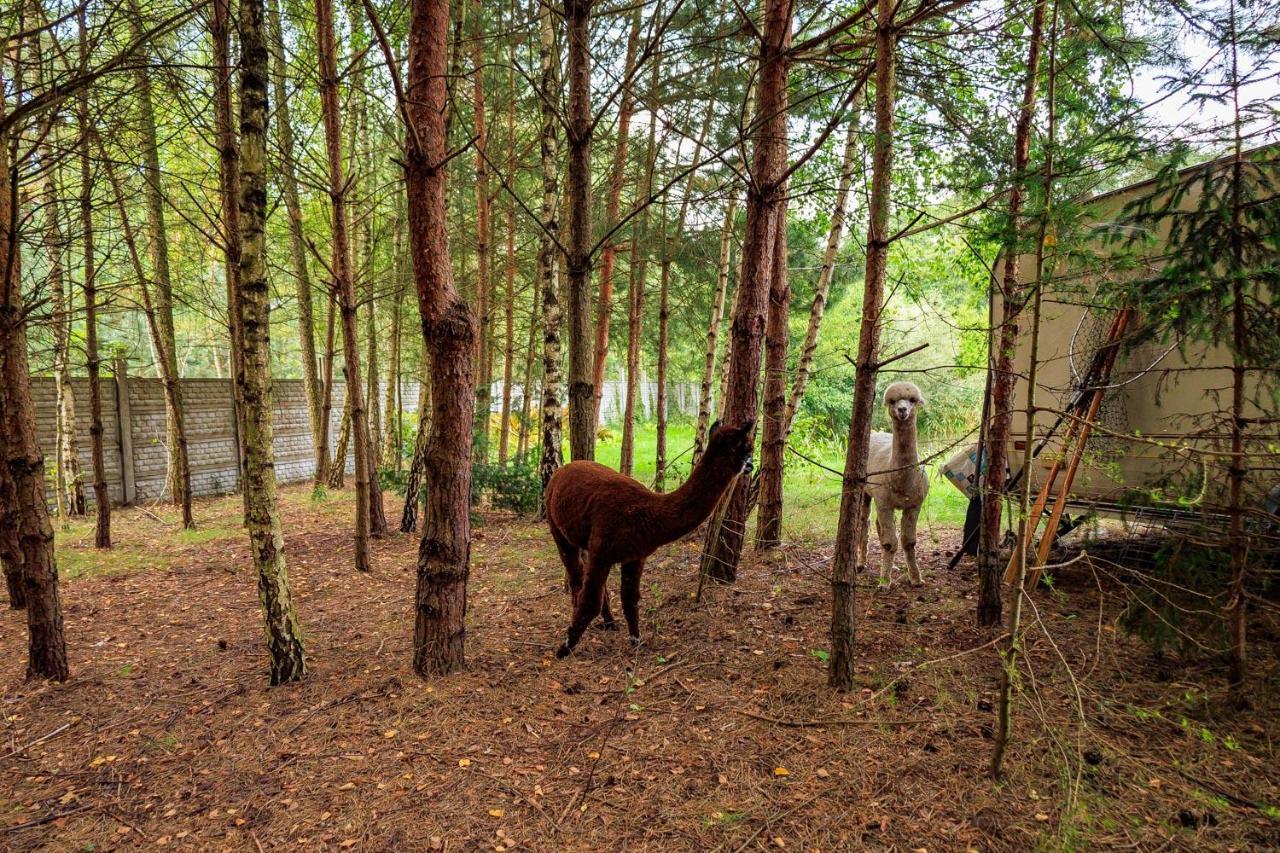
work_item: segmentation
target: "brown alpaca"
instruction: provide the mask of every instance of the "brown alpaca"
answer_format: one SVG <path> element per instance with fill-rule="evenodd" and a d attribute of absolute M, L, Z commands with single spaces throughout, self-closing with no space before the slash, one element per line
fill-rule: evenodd
<path fill-rule="evenodd" d="M 632 643 L 638 642 L 640 581 L 645 559 L 659 547 L 676 540 L 697 528 L 711 513 L 734 477 L 750 465 L 752 421 L 738 427 L 723 427 L 716 422 L 709 433 L 707 448 L 684 485 L 669 494 L 654 493 L 632 478 L 592 461 L 575 461 L 558 469 L 549 481 L 545 495 L 547 522 L 565 567 L 574 610 L 566 641 L 556 652 L 558 658 L 567 657 L 603 606 L 605 627 L 613 627 L 604 587 L 612 565 L 621 564 L 621 600 Z M 585 572 L 581 552 L 586 551 Z"/>

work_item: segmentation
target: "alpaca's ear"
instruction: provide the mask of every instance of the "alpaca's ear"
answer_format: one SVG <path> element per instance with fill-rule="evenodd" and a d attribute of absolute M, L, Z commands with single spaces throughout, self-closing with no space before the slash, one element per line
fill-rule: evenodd
<path fill-rule="evenodd" d="M 709 428 L 707 436 L 708 440 L 717 433 L 721 426 L 721 422 L 720 419 L 716 419 Z"/>
<path fill-rule="evenodd" d="M 743 434 L 747 435 L 751 434 L 755 424 L 755 420 L 754 419 L 747 421 L 740 427 Z"/>

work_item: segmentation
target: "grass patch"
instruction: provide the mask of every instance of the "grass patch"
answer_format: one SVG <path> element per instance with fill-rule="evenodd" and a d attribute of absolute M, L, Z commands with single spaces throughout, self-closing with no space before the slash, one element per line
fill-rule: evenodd
<path fill-rule="evenodd" d="M 844 455 L 829 453 L 816 456 L 806 453 L 831 471 L 809 463 L 790 453 L 784 458 L 784 503 L 783 520 L 784 534 L 794 541 L 828 541 L 836 534 L 841 490 L 841 477 L 833 472 L 844 470 Z M 937 473 L 937 463 L 930 462 L 930 489 L 921 513 L 920 526 L 923 547 L 933 547 L 940 543 L 941 534 L 963 526 L 968 500 Z M 666 485 L 669 490 L 677 487 L 688 475 L 695 432 L 695 423 L 683 421 L 668 425 L 668 458 L 670 467 Z M 653 422 L 642 422 L 638 427 L 635 438 L 635 462 L 633 476 L 648 486 L 652 486 L 655 472 L 656 426 Z M 617 469 L 621 455 L 621 429 L 610 425 L 604 437 L 596 441 L 596 461 Z"/>

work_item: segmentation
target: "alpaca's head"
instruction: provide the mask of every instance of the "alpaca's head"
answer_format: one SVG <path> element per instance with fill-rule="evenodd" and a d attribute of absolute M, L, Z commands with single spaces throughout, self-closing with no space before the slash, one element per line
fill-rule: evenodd
<path fill-rule="evenodd" d="M 726 472 L 735 474 L 749 468 L 753 446 L 752 438 L 753 420 L 736 427 L 722 425 L 718 420 L 709 429 L 706 450 L 703 457 L 709 461 L 723 467 Z"/>
<path fill-rule="evenodd" d="M 891 422 L 895 427 L 900 424 L 905 425 L 912 422 L 916 415 L 917 409 L 924 404 L 923 396 L 918 386 L 909 381 L 898 381 L 889 385 L 884 394 L 884 404 L 886 408 Z"/>

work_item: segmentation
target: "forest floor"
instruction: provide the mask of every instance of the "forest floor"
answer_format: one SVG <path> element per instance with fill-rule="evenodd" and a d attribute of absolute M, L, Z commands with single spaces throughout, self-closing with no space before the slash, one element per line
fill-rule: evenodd
<path fill-rule="evenodd" d="M 0 616 L 0 682 L 4 689 L 0 774 L 0 849 L 179 849 L 799 849 L 1241 849 L 1280 847 L 1280 670 L 1275 620 L 1255 625 L 1255 708 L 1235 715 L 1224 710 L 1222 667 L 1160 660 L 1113 626 L 1120 599 L 1114 583 L 1078 565 L 1058 574 L 1054 593 L 1036 594 L 1006 778 L 997 785 L 988 778 L 998 668 L 994 633 L 975 629 L 972 570 L 944 572 L 955 529 L 932 530 L 940 546 L 925 553 L 926 586 L 878 592 L 867 577 L 858 587 L 858 688 L 843 696 L 826 689 L 830 542 L 799 542 L 766 557 L 748 554 L 735 587 L 711 587 L 696 604 L 696 541 L 663 548 L 649 563 L 643 586 L 643 645 L 633 653 L 624 634 L 592 630 L 569 660 L 552 658 L 569 618 L 561 568 L 542 526 L 501 513 L 480 513 L 472 551 L 467 672 L 428 683 L 409 670 L 417 537 L 394 535 L 374 543 L 374 572 L 359 576 L 351 569 L 350 492 L 313 503 L 306 488 L 289 488 L 282 500 L 290 575 L 306 638 L 311 671 L 301 684 L 268 688 L 255 583 L 235 497 L 198 504 L 199 532 L 178 535 L 169 509 L 119 511 L 112 556 L 93 553 L 80 526 L 60 538 L 65 614 L 73 675 L 66 684 L 24 683 L 25 625 L 18 611 Z"/>

